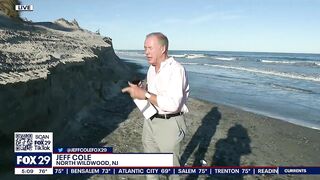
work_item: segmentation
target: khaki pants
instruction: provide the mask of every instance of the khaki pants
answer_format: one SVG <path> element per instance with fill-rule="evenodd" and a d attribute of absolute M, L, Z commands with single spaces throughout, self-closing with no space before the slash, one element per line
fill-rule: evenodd
<path fill-rule="evenodd" d="M 153 118 L 152 120 L 148 119 L 145 120 L 143 128 L 142 139 L 144 150 L 144 152 L 149 153 L 173 153 L 173 166 L 180 166 L 179 160 L 180 158 L 180 146 L 181 142 L 185 136 L 186 130 L 186 126 L 184 116 L 180 115 L 181 116 L 172 117 L 169 119 Z M 146 179 L 159 179 L 159 176 L 155 175 L 148 175 Z M 178 179 L 180 176 L 170 176 L 170 179 Z"/>

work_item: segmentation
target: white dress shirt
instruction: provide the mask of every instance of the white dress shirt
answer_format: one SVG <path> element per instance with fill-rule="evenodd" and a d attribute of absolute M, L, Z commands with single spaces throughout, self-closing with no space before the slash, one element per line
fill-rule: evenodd
<path fill-rule="evenodd" d="M 159 71 L 157 73 L 154 66 L 150 66 L 148 70 L 147 77 L 148 91 L 153 94 L 157 95 L 157 102 L 158 106 L 154 106 L 157 108 L 159 114 L 170 114 L 180 112 L 184 112 L 184 113 L 188 112 L 188 107 L 187 109 L 186 103 L 189 93 L 189 85 L 185 70 L 183 66 L 179 62 L 175 61 L 172 56 L 161 63 Z"/>

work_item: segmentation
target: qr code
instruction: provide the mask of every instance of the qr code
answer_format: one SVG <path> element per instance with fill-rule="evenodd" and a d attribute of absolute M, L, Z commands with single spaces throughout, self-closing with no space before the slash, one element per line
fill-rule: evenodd
<path fill-rule="evenodd" d="M 53 133 L 51 132 L 15 132 L 15 137 L 14 142 L 15 140 L 15 146 L 14 148 L 15 152 L 52 152 L 53 150 Z"/>
<path fill-rule="evenodd" d="M 29 133 L 30 134 L 15 134 L 15 151 L 32 151 L 33 149 L 33 134 Z"/>

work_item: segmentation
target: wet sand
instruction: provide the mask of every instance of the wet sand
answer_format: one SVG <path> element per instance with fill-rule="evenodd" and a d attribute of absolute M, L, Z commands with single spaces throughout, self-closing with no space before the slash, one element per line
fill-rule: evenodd
<path fill-rule="evenodd" d="M 319 165 L 320 159 L 320 131 L 292 124 L 279 120 L 247 112 L 234 108 L 202 101 L 190 98 L 188 102 L 190 113 L 186 114 L 186 120 L 189 130 L 184 141 L 181 160 L 184 165 L 200 165 L 200 160 L 205 160 L 209 166 L 315 166 Z M 141 138 L 143 118 L 140 112 L 135 108 L 129 115 L 127 120 L 123 121 L 116 130 L 104 138 L 101 142 L 108 146 L 114 147 L 114 152 L 142 152 Z M 314 179 L 318 176 L 288 176 L 280 175 L 278 176 L 246 176 L 237 178 L 252 179 L 270 178 L 287 179 Z M 92 179 L 98 179 L 103 178 L 112 179 L 120 177 L 93 176 Z M 137 179 L 141 179 L 144 177 L 138 176 L 121 176 L 122 178 Z M 213 179 L 218 178 L 233 178 L 224 176 L 225 177 L 208 177 Z M 197 177 L 191 176 L 190 179 L 196 179 Z M 199 177 L 201 179 L 207 177 Z"/>

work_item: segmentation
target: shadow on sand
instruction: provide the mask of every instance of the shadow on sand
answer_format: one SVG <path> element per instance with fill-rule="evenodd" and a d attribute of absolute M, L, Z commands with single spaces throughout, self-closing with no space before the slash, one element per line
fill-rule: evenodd
<path fill-rule="evenodd" d="M 216 150 L 214 155 L 213 156 L 211 166 L 241 166 L 240 162 L 241 158 L 242 155 L 246 155 L 251 153 L 250 143 L 251 141 L 248 135 L 247 131 L 242 125 L 238 124 L 236 124 L 228 130 L 227 138 L 223 139 L 221 139 L 216 143 L 215 147 Z M 216 176 L 217 175 L 207 178 L 210 179 L 243 179 L 242 175 L 237 176 L 233 175 L 233 176 L 224 175 Z"/>
<path fill-rule="evenodd" d="M 205 160 L 205 155 L 207 151 L 210 144 L 211 140 L 215 133 L 218 125 L 221 118 L 221 113 L 219 112 L 217 107 L 215 107 L 211 109 L 211 111 L 202 119 L 202 123 L 201 126 L 200 126 L 192 137 L 185 149 L 181 157 L 181 164 L 182 166 L 186 164 L 188 159 L 195 150 L 196 150 L 195 155 L 194 153 L 195 159 L 193 163 L 192 166 L 200 166 L 202 165 L 201 160 Z M 199 176 L 195 175 L 189 175 L 187 179 L 195 179 Z"/>

